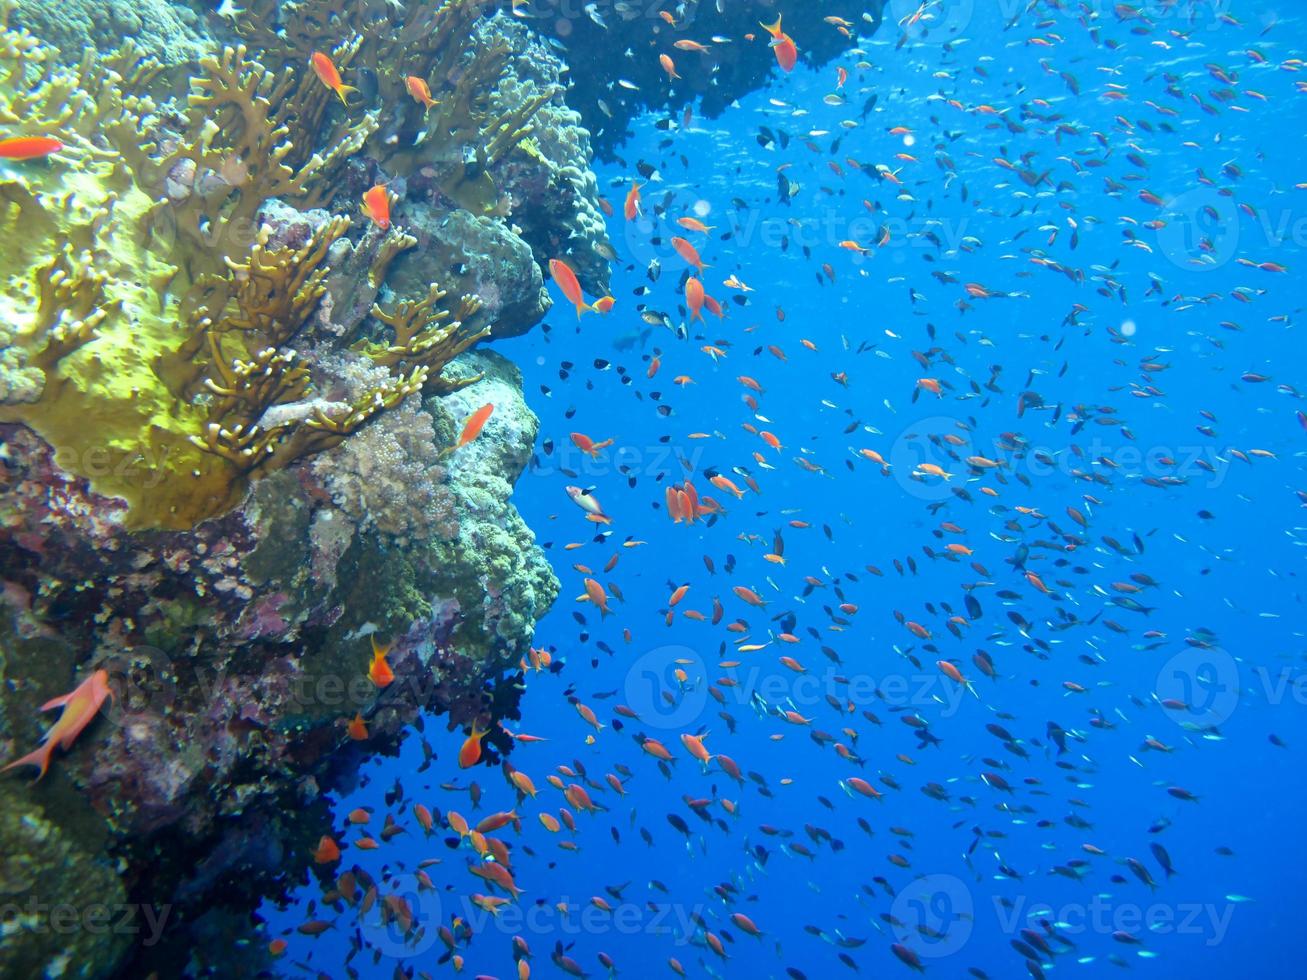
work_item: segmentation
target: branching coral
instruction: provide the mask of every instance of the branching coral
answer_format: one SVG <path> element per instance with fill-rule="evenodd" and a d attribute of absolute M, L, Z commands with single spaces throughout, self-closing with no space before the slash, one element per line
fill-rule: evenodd
<path fill-rule="evenodd" d="M 0 386 L 11 400 L 0 406 L 0 420 L 28 423 L 54 447 L 64 468 L 89 479 L 98 491 L 126 499 L 132 526 L 189 527 L 238 504 L 252 479 L 334 446 L 382 412 L 427 388 L 440 391 L 443 363 L 469 342 L 428 322 L 407 340 L 412 348 L 388 379 L 345 404 L 310 398 L 311 372 L 290 347 L 323 297 L 329 250 L 350 224 L 346 218 L 331 219 L 301 248 L 271 243 L 259 212 L 273 196 L 308 198 L 314 179 L 367 137 L 365 125 L 297 167 L 288 164 L 288 126 L 279 107 L 290 84 L 234 48 L 206 61 L 190 95 L 187 128 L 180 136 L 145 137 L 158 128 L 156 103 L 131 89 L 150 77 L 153 67 L 129 50 L 101 60 L 90 52 L 74 69 L 55 66 L 48 51 L 19 31 L 0 33 L 0 123 L 58 138 L 66 147 L 54 159 L 0 175 L 0 267 L 11 271 L 10 286 L 0 298 L 0 316 L 10 327 L 10 347 L 0 365 L 18 377 Z"/>
<path fill-rule="evenodd" d="M 375 304 L 371 312 L 373 317 L 393 330 L 395 335 L 393 342 L 385 344 L 364 341 L 355 346 L 377 364 L 391 368 L 406 365 L 428 369 L 424 393 L 439 395 L 449 394 L 480 381 L 480 374 L 454 380 L 445 376 L 442 369 L 455 357 L 489 335 L 489 328 L 473 331 L 463 331 L 462 322 L 476 312 L 480 304 L 474 297 L 463 297 L 457 317 L 448 323 L 452 313 L 440 305 L 447 295 L 434 284 L 425 298 L 416 302 L 402 301 L 388 312 Z"/>
<path fill-rule="evenodd" d="M 254 0 L 237 29 L 285 70 L 304 65 L 315 51 L 327 53 L 342 73 L 365 66 L 377 79 L 377 102 L 398 122 L 381 129 L 372 115 L 367 148 L 385 169 L 409 174 L 421 163 L 437 167 L 445 194 L 461 206 L 480 214 L 494 206 L 499 196 L 488 171 L 530 136 L 532 116 L 558 92 L 545 90 L 515 106 L 496 111 L 489 100 L 512 53 L 506 40 L 490 44 L 475 44 L 473 27 L 486 11 L 483 5 L 465 0 L 450 0 L 438 5 L 411 3 L 393 9 L 349 4 L 342 0 L 303 0 L 297 3 Z M 286 116 L 295 132 L 308 136 L 321 132 L 335 96 L 313 78 L 301 75 L 294 90 L 286 93 Z M 417 77 L 428 83 L 437 103 L 428 108 L 410 98 L 406 79 Z"/>

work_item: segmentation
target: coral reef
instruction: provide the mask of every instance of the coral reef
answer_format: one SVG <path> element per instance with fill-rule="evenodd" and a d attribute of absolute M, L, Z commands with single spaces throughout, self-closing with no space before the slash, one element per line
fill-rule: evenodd
<path fill-rule="evenodd" d="M 124 888 L 127 902 L 158 902 L 171 894 L 177 923 L 152 958 L 192 950 L 191 915 L 212 903 L 215 888 L 236 905 L 306 866 L 325 817 L 320 794 L 348 776 L 365 754 L 392 748 L 422 711 L 447 713 L 451 727 L 513 715 L 517 689 L 513 671 L 559 584 L 508 498 L 531 452 L 538 424 L 523 402 L 515 369 L 498 355 L 464 354 L 449 368 L 456 381 L 478 378 L 453 395 L 411 399 L 332 452 L 260 481 L 241 508 L 188 532 L 129 533 L 117 519 L 123 506 L 61 470 L 36 434 L 18 425 L 0 426 L 6 468 L 0 478 L 0 616 L 8 636 L 0 697 L 6 749 L 33 741 L 40 729 L 33 707 L 94 665 L 107 668 L 120 698 L 38 786 L 13 777 L 0 782 L 0 810 L 33 813 L 104 848 L 41 871 L 40 895 L 62 894 L 74 877 L 113 859 L 123 871 L 123 885 L 110 873 L 102 897 Z M 439 462 L 439 451 L 472 408 L 493 400 L 497 413 L 480 439 Z M 381 692 L 366 680 L 369 632 L 396 640 L 389 658 L 398 680 Z M 51 956 L 64 939 L 35 930 L 13 946 L 26 964 Z M 343 724 L 361 711 L 371 734 L 366 744 L 349 741 Z M 120 940 L 97 953 L 103 963 L 125 954 Z M 17 839 L 0 827 L 0 846 L 11 851 Z"/>
<path fill-rule="evenodd" d="M 74 58 L 87 42 L 95 39 L 131 37 L 147 55 L 169 64 L 181 64 L 196 60 L 206 52 L 208 39 L 202 15 L 204 4 L 200 2 L 188 3 L 171 0 L 22 0 L 12 19 L 14 27 L 26 29 Z"/>
<path fill-rule="evenodd" d="M 606 246 L 584 132 L 561 103 L 560 65 L 503 15 L 482 19 L 479 6 L 455 3 L 357 15 L 356 29 L 329 0 L 307 0 L 238 19 L 273 69 L 240 46 L 202 57 L 182 111 L 145 94 L 159 67 L 134 48 L 60 68 L 49 50 L 11 29 L 0 38 L 0 121 L 59 137 L 65 148 L 46 164 L 0 176 L 0 230 L 13 240 L 0 255 L 16 286 L 1 308 L 8 342 L 0 355 L 0 420 L 25 422 L 58 449 L 63 466 L 92 479 L 96 491 L 126 499 L 132 527 L 186 528 L 238 505 L 253 480 L 338 444 L 417 391 L 447 390 L 440 371 L 450 358 L 484 337 L 521 334 L 549 308 L 538 266 L 559 255 L 570 257 L 593 293 L 607 290 Z M 396 298 L 395 311 L 416 317 L 445 270 L 462 269 L 451 286 L 471 295 L 448 331 L 428 321 L 388 347 L 364 350 L 393 371 L 344 404 L 313 396 L 336 381 L 295 350 L 326 292 L 331 264 L 366 249 L 370 286 Z M 268 219 L 288 206 L 314 208 L 398 168 L 394 205 L 421 232 L 415 237 L 395 227 L 344 243 L 348 218 L 319 220 L 307 240 L 277 240 Z M 304 66 L 304 52 L 346 35 L 331 49 L 342 67 L 370 65 L 386 115 L 332 105 L 334 94 Z M 396 63 L 434 78 L 443 99 L 428 109 L 407 97 Z M 531 215 L 527 229 L 506 223 L 501 208 Z M 440 241 L 406 270 L 406 250 Z M 531 119 L 547 120 L 550 136 L 534 139 Z M 369 307 L 375 319 L 401 330 L 382 307 Z M 359 329 L 357 322 L 336 325 L 342 338 Z M 81 424 L 93 409 L 101 426 Z M 393 264 L 397 287 L 385 287 Z"/>
<path fill-rule="evenodd" d="M 443 714 L 451 728 L 517 717 L 518 663 L 559 583 L 509 499 L 529 460 L 537 427 L 512 364 L 476 344 L 528 331 L 550 308 L 540 268 L 551 258 L 567 258 L 592 294 L 607 292 L 607 245 L 586 133 L 564 101 L 564 66 L 517 22 L 478 3 L 345 4 L 340 0 L 250 1 L 222 24 L 211 6 L 139 2 L 117 28 L 138 38 L 114 53 L 103 51 L 105 23 L 83 15 L 98 6 L 112 19 L 125 4 L 0 2 L 0 132 L 54 136 L 64 146 L 46 160 L 0 162 L 0 508 L 0 748 L 6 757 L 41 735 L 38 705 L 100 666 L 108 670 L 117 698 L 35 786 L 13 772 L 0 782 L 0 875 L 12 899 L 171 907 L 162 942 L 145 949 L 138 934 L 88 932 L 74 943 L 34 912 L 7 923 L 0 968 L 6 975 L 177 975 L 232 968 L 230 931 L 261 898 L 302 874 L 330 816 L 323 792 L 348 783 L 369 753 L 391 751 L 424 715 Z M 390 639 L 395 683 L 379 691 L 365 677 L 370 633 Z M 356 92 L 345 106 L 307 67 L 309 52 L 327 52 Z M 392 210 L 389 225 L 355 217 L 363 191 L 384 183 Z M 468 416 L 488 402 L 496 411 L 476 441 L 447 453 Z M 428 109 L 408 95 L 408 76 L 426 79 L 438 103 Z M 489 764 L 513 747 L 497 729 L 485 739 Z M 359 712 L 370 737 L 351 741 L 344 724 Z M 224 47 L 205 34 L 206 27 L 239 33 Z"/>

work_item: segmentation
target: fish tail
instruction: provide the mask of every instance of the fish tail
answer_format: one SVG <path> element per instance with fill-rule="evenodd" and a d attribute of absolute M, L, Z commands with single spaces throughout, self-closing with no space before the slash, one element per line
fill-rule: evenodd
<path fill-rule="evenodd" d="M 763 27 L 774 38 L 779 39 L 782 32 L 782 24 L 783 16 L 779 14 L 777 20 L 773 26 L 760 21 L 759 25 Z"/>
<path fill-rule="evenodd" d="M 347 93 L 353 93 L 358 92 L 358 88 L 341 84 L 335 89 L 336 93 L 344 105 L 348 107 L 349 103 L 347 97 Z"/>
<path fill-rule="evenodd" d="M 576 304 L 576 310 L 577 318 L 579 321 L 585 312 L 593 312 L 594 310 L 593 306 L 582 301 L 578 301 Z"/>
<path fill-rule="evenodd" d="M 3 772 L 24 765 L 32 765 L 38 767 L 40 771 L 35 781 L 39 781 L 47 773 L 55 742 L 51 740 L 29 753 L 8 763 L 0 771 Z"/>

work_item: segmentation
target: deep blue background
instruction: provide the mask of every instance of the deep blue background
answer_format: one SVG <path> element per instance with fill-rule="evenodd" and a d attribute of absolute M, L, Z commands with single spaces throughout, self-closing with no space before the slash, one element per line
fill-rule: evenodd
<path fill-rule="evenodd" d="M 836 976 L 846 969 L 805 924 L 869 940 L 849 953 L 868 975 L 905 972 L 888 947 L 905 936 L 935 976 L 1025 974 L 1010 944 L 1033 906 L 1050 902 L 1077 949 L 1042 960 L 1087 976 L 1107 972 L 1111 955 L 1159 975 L 1293 975 L 1299 960 L 1291 932 L 1301 919 L 1303 691 L 1302 564 L 1304 432 L 1295 418 L 1304 346 L 1297 334 L 1307 219 L 1302 188 L 1303 74 L 1282 65 L 1300 54 L 1301 19 L 1266 3 L 1152 5 L 1153 27 L 1097 4 L 1096 40 L 1081 18 L 1040 5 L 1044 18 L 980 2 L 934 7 L 935 28 L 896 51 L 898 5 L 888 4 L 886 27 L 847 59 L 846 105 L 828 105 L 836 68 L 799 69 L 718 120 L 662 131 L 647 119 L 619 165 L 598 172 L 614 216 L 616 310 L 577 322 L 564 302 L 540 331 L 496 348 L 522 365 L 527 396 L 554 448 L 519 483 L 514 500 L 548 551 L 565 586 L 536 639 L 567 665 L 560 675 L 531 674 L 520 729 L 549 739 L 511 755 L 541 790 L 512 845 L 524 903 L 544 902 L 532 921 L 499 928 L 478 919 L 466 972 L 512 976 L 511 934 L 528 939 L 537 975 L 558 975 L 546 956 L 557 939 L 595 976 L 602 949 L 626 976 L 662 976 L 672 955 L 692 974 Z M 486 794 L 473 815 L 454 758 L 461 738 L 432 723 L 439 762 L 420 776 L 418 742 L 370 768 L 371 781 L 339 807 L 375 806 L 398 775 L 407 790 L 403 819 L 415 830 L 370 855 L 346 854 L 375 871 L 441 856 L 423 913 L 446 922 L 482 884 L 462 869 L 469 853 L 417 835 L 411 802 L 476 816 L 514 803 L 498 770 L 473 772 Z M 709 264 L 703 283 L 725 303 L 732 272 L 754 288 L 748 305 L 681 338 L 659 326 L 631 350 L 613 344 L 640 331 L 639 301 L 680 323 L 682 262 L 665 242 L 699 201 L 712 236 L 689 235 Z M 545 776 L 578 759 L 596 783 L 621 763 L 633 770 L 625 798 L 590 790 L 610 812 L 578 816 L 577 853 L 561 851 L 535 818 L 564 804 Z M 672 587 L 692 585 L 679 610 L 709 611 L 714 594 L 765 643 L 772 615 L 794 610 L 800 642 L 742 655 L 720 651 L 736 634 L 664 613 Z M 923 438 L 959 429 L 971 425 L 968 453 L 994 456 L 1001 433 L 1016 433 L 1057 460 L 1052 468 L 1010 458 L 1004 486 L 987 474 L 976 481 Z M 673 526 L 660 509 L 665 483 L 685 477 L 678 456 L 695 463 L 694 481 L 729 509 L 714 526 Z M 845 718 L 775 660 L 789 653 L 821 680 L 831 672 L 818 643 L 834 647 L 864 695 Z M 771 799 L 691 760 L 677 735 L 704 728 L 708 747 L 765 776 Z M 1069 554 L 1032 547 L 1029 565 L 1059 598 L 1040 595 L 1008 562 L 1019 542 L 1063 541 L 1019 504 L 1085 542 Z M 286 958 L 337 974 L 353 912 L 335 933 L 292 941 Z M 647 214 L 667 202 L 667 218 L 626 224 L 620 208 L 640 158 L 661 172 L 643 191 Z M 755 715 L 742 692 L 792 693 L 811 729 Z M 737 502 L 706 485 L 705 468 L 749 467 L 764 491 Z M 576 561 L 623 592 L 606 621 L 572 599 L 584 591 Z M 570 483 L 592 488 L 614 520 L 605 543 L 563 492 Z M 1185 693 L 1220 716 L 1206 739 L 1156 700 Z M 410 958 L 355 959 L 366 976 L 389 976 L 397 962 L 435 972 L 440 945 L 426 940 Z M 1112 584 L 1140 571 L 1161 583 L 1139 595 L 1149 616 L 1108 605 Z M 908 474 L 919 460 L 940 462 L 974 496 L 970 505 Z M 718 794 L 739 803 L 725 830 L 700 822 L 682 800 Z M 951 637 L 940 602 L 963 614 L 963 585 L 980 581 L 981 618 Z M 651 694 L 650 672 L 670 691 L 675 656 L 696 684 L 674 711 Z M 725 965 L 683 931 L 691 911 L 730 941 Z M 622 920 L 579 911 L 607 885 L 626 882 Z M 815 728 L 848 742 L 843 726 L 857 730 L 861 769 L 809 738 Z M 678 757 L 669 781 L 630 736 L 656 736 Z M 599 462 L 583 459 L 567 442 L 572 430 L 617 442 Z M 726 674 L 740 678 L 724 707 L 739 724 L 732 736 L 705 686 Z M 859 608 L 846 632 L 831 632 L 832 582 Z M 1032 188 L 994 161 L 1023 155 L 1051 181 Z M 794 518 L 813 527 L 784 530 L 786 567 L 764 562 L 773 529 Z M 954 657 L 981 696 L 960 695 L 933 664 Z M 796 40 L 831 27 L 793 5 L 785 24 Z M 1059 769 L 1044 737 L 1052 720 L 1076 733 Z M 609 725 L 596 737 L 563 697 L 568 686 Z M 921 749 L 900 714 L 924 716 L 943 744 Z M 883 801 L 845 796 L 837 782 L 857 774 L 876 784 Z M 982 784 L 985 757 L 1005 762 L 1011 796 Z M 1196 923 L 1152 932 L 1128 918 L 1136 910 Z M 895 622 L 894 609 L 932 629 L 937 655 Z M 792 831 L 817 857 L 788 854 L 762 824 Z M 938 556 L 949 540 L 965 543 L 986 571 Z M 888 221 L 892 240 L 864 258 L 838 245 L 848 238 L 870 246 Z M 741 373 L 761 382 L 760 423 L 742 400 Z M 270 914 L 269 936 L 308 917 L 303 905 Z M 1030 388 L 1063 410 L 1017 412 L 1019 393 Z M 1008 618 L 1016 610 L 1050 646 L 1042 657 Z M 1030 754 L 1018 759 L 984 728 L 1004 725 Z M 978 646 L 994 656 L 1000 679 L 982 678 L 970 659 Z M 939 377 L 953 389 L 911 401 L 919 377 Z M 1140 858 L 1160 886 L 1151 893 L 1120 861 Z M 953 361 L 922 369 L 910 354 L 939 346 Z M 745 911 L 767 934 L 751 940 L 726 919 Z M 1165 845 L 1179 873 L 1167 882 L 1148 844 Z M 800 188 L 788 206 L 777 203 L 777 166 Z M 730 595 L 740 584 L 771 600 L 761 613 Z M 1051 873 L 1075 858 L 1092 862 L 1083 882 Z M 1099 896 L 1109 917 L 1084 927 L 1077 912 Z M 663 270 L 648 296 L 632 296 L 654 257 Z M 748 422 L 781 436 L 779 454 L 740 427 Z M 640 710 L 645 722 L 610 726 L 618 702 Z M 1000 391 L 961 399 L 996 366 Z M 788 133 L 788 147 L 758 145 L 758 126 Z M 1080 282 L 1031 261 L 1032 253 L 1085 273 Z M 966 282 L 1018 296 L 968 301 Z M 872 448 L 892 463 L 890 476 L 852 452 Z M 803 826 L 824 827 L 845 847 L 813 843 Z M 386 953 L 412 952 L 371 929 L 365 937 Z M 674 811 L 691 824 L 691 847 L 665 820 Z M 902 187 L 873 177 L 877 162 L 897 171 Z M 945 785 L 948 803 L 922 795 L 926 782 Z M 1237 258 L 1285 265 L 1283 274 L 1242 265 Z M 1148 477 L 1182 476 L 1183 486 L 1149 487 Z M 1142 948 L 1112 939 L 1122 926 L 1143 940 Z M 921 924 L 948 932 L 935 943 L 914 931 Z M 1058 632 L 1059 607 L 1083 622 Z M 1187 645 L 1206 629 L 1217 652 Z M 724 881 L 739 890 L 729 903 L 712 893 Z M 672 914 L 655 918 L 645 902 L 672 903 Z M 1197 804 L 1169 797 L 1168 786 L 1191 790 Z M 656 349 L 663 365 L 651 382 L 644 372 Z M 746 850 L 761 843 L 771 854 L 763 867 Z M 924 904 L 912 895 L 916 876 L 928 878 Z M 1107 484 L 1076 479 L 1071 471 L 1103 473 Z M 965 862 L 976 826 L 989 835 Z M 999 855 L 1023 880 L 998 877 Z M 1140 751 L 1149 735 L 1174 751 Z M 803 598 L 805 575 L 826 583 Z M 967 533 L 935 536 L 944 520 Z M 700 345 L 727 349 L 716 365 Z M 906 896 L 895 904 L 873 877 Z M 1072 434 L 1076 405 L 1090 421 Z M 911 554 L 917 574 L 893 570 Z M 868 678 L 889 700 L 865 696 Z M 1229 86 L 1208 65 L 1239 76 Z"/>

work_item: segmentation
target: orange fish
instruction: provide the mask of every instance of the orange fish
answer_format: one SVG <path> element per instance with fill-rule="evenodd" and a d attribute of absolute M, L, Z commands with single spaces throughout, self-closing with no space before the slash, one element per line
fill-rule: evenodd
<path fill-rule="evenodd" d="M 659 55 L 659 63 L 667 75 L 669 80 L 678 79 L 682 78 L 676 73 L 675 65 L 671 57 L 666 54 Z"/>
<path fill-rule="evenodd" d="M 362 717 L 360 712 L 356 712 L 356 716 L 348 723 L 347 730 L 350 739 L 357 741 L 366 740 L 369 736 L 365 721 Z"/>
<path fill-rule="evenodd" d="M 4 139 L 0 139 L 0 158 L 19 161 L 43 158 L 62 150 L 64 146 L 59 140 L 47 137 L 11 137 Z"/>
<path fill-rule="evenodd" d="M 614 444 L 614 440 L 610 438 L 597 443 L 583 433 L 573 432 L 569 437 L 579 450 L 594 459 L 599 459 L 599 451 Z"/>
<path fill-rule="evenodd" d="M 481 742 L 487 732 L 478 728 L 474 722 L 471 733 L 464 742 L 459 751 L 458 760 L 460 768 L 468 768 L 474 765 L 480 760 L 482 752 Z"/>
<path fill-rule="evenodd" d="M 39 768 L 38 781 L 46 774 L 56 744 L 67 751 L 78 736 L 98 714 L 106 698 L 113 699 L 113 694 L 108 685 L 108 671 L 99 668 L 69 693 L 49 700 L 39 708 L 43 712 L 58 707 L 63 709 L 59 719 L 44 735 L 41 746 L 30 753 L 12 761 L 3 767 L 3 771 L 22 765 L 33 765 Z"/>
<path fill-rule="evenodd" d="M 344 105 L 348 106 L 347 93 L 359 91 L 355 88 L 344 84 L 336 67 L 330 58 L 322 52 L 313 52 L 310 59 L 312 69 L 323 84 L 337 94 Z"/>
<path fill-rule="evenodd" d="M 613 308 L 616 301 L 614 297 L 610 296 L 604 296 L 594 302 L 591 307 L 596 312 L 600 314 L 608 314 Z"/>
<path fill-rule="evenodd" d="M 624 214 L 627 221 L 633 220 L 642 214 L 640 190 L 643 185 L 638 182 L 634 182 L 625 199 L 624 208 Z"/>
<path fill-rule="evenodd" d="M 692 323 L 696 320 L 703 321 L 702 309 L 705 301 L 705 292 L 701 280 L 694 277 L 689 277 L 686 282 L 685 291 L 686 303 L 690 313 L 690 322 Z"/>
<path fill-rule="evenodd" d="M 581 286 L 573 270 L 564 262 L 558 259 L 549 259 L 548 266 L 551 276 L 558 284 L 564 295 L 575 307 L 579 319 L 585 311 L 594 309 L 584 302 Z"/>
<path fill-rule="evenodd" d="M 778 13 L 778 19 L 774 25 L 760 24 L 772 37 L 770 44 L 775 54 L 776 59 L 781 68 L 786 72 L 792 71 L 797 61 L 797 47 L 791 37 L 782 31 L 782 17 Z"/>
<path fill-rule="evenodd" d="M 471 415 L 465 424 L 457 442 L 453 449 L 462 448 L 477 438 L 494 411 L 494 403 L 487 403 Z"/>
<path fill-rule="evenodd" d="M 433 99 L 429 86 L 425 79 L 417 76 L 408 76 L 405 80 L 406 89 L 412 98 L 424 106 L 424 112 L 439 104 L 438 100 Z"/>
<path fill-rule="evenodd" d="M 682 237 L 673 237 L 670 242 L 679 255 L 688 263 L 695 266 L 701 276 L 706 265 L 702 261 L 697 251 L 689 241 Z"/>
<path fill-rule="evenodd" d="M 314 853 L 314 861 L 318 864 L 332 863 L 341 859 L 341 853 L 338 845 L 331 837 L 323 835 L 320 839 L 319 843 Z"/>
<path fill-rule="evenodd" d="M 363 208 L 373 223 L 383 231 L 389 230 L 390 224 L 390 198 L 384 184 L 377 184 L 363 194 Z"/>
<path fill-rule="evenodd" d="M 589 601 L 601 610 L 601 618 L 609 615 L 612 611 L 608 605 L 608 596 L 602 585 L 592 578 L 584 578 L 585 595 L 578 601 Z"/>
<path fill-rule="evenodd" d="M 378 644 L 374 634 L 371 638 L 373 657 L 368 672 L 369 679 L 379 688 L 384 688 L 394 681 L 395 675 L 386 661 L 386 657 L 391 647 L 390 645 L 383 647 Z"/>

